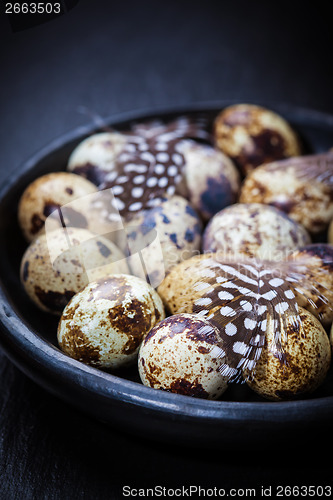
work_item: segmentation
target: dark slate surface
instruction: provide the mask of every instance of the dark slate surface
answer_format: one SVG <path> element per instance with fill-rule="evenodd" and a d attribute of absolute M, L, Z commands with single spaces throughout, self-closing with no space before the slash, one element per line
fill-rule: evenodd
<path fill-rule="evenodd" d="M 133 1 L 81 0 L 78 5 L 62 17 L 31 29 L 12 34 L 7 19 L 1 14 L 0 80 L 1 140 L 0 182 L 25 159 L 54 138 L 91 119 L 81 111 L 83 106 L 89 113 L 104 116 L 135 109 L 183 106 L 201 101 L 225 100 L 282 102 L 333 113 L 332 29 L 327 2 L 316 2 L 305 8 L 304 2 L 186 1 Z M 261 485 L 331 484 L 331 469 L 325 461 L 324 454 L 330 439 L 329 430 L 321 454 L 308 447 L 305 433 L 303 449 L 280 449 L 278 442 L 272 442 L 269 450 L 264 453 L 249 449 L 212 452 L 151 443 L 141 437 L 133 438 L 85 417 L 45 392 L 22 374 L 0 352 L 0 499 L 121 498 L 122 485 L 142 486 L 192 484 L 226 488 L 255 487 L 259 497 Z"/>

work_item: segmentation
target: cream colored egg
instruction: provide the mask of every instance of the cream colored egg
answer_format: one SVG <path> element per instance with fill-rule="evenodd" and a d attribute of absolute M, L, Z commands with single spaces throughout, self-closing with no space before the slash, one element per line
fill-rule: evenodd
<path fill-rule="evenodd" d="M 262 203 L 273 206 L 287 213 L 290 218 L 303 225 L 309 232 L 314 234 L 326 230 L 333 217 L 333 153 L 292 158 L 260 166 L 247 176 L 242 186 L 240 196 L 240 203 Z"/>
<path fill-rule="evenodd" d="M 52 231 L 38 237 L 32 242 L 23 255 L 20 274 L 22 283 L 26 292 L 35 304 L 43 310 L 56 314 L 60 314 L 72 296 L 82 289 L 91 281 L 117 272 L 128 273 L 128 267 L 124 255 L 114 243 L 85 229 L 69 228 Z"/>
<path fill-rule="evenodd" d="M 214 128 L 215 143 L 218 148 L 230 157 L 245 175 L 258 166 L 272 161 L 299 155 L 301 154 L 300 144 L 296 134 L 284 118 L 272 111 L 259 106 L 247 104 L 237 104 L 226 108 L 220 112 L 215 121 Z"/>
<path fill-rule="evenodd" d="M 155 324 L 165 317 L 162 302 L 157 293 L 151 286 L 144 281 L 136 277 L 124 274 L 115 274 L 115 275 L 89 283 L 84 289 L 74 296 L 63 312 L 58 327 L 58 341 L 62 350 L 70 356 L 89 365 L 106 369 L 114 369 L 132 364 L 136 360 L 139 346 L 145 336 Z"/>
<path fill-rule="evenodd" d="M 272 400 L 285 400 L 299 398 L 314 391 L 324 380 L 330 367 L 331 351 L 328 336 L 319 321 L 309 312 L 300 307 L 300 326 L 296 328 L 290 316 L 285 317 L 286 325 L 283 331 L 282 355 L 275 343 L 275 331 L 273 327 L 273 321 L 270 316 L 267 321 L 266 342 L 252 375 L 245 371 L 244 375 L 250 388 L 265 398 Z"/>
<path fill-rule="evenodd" d="M 183 176 L 185 180 L 179 185 L 180 193 L 187 198 L 202 218 L 204 220 L 208 220 L 216 213 L 226 207 L 236 202 L 240 186 L 240 177 L 237 169 L 231 160 L 224 154 L 220 151 L 208 145 L 197 143 L 193 141 L 183 141 L 179 146 L 179 151 L 183 154 L 185 161 L 184 172 Z"/>
<path fill-rule="evenodd" d="M 140 377 L 144 385 L 156 389 L 160 389 L 170 392 L 206 399 L 217 399 L 227 388 L 227 380 L 220 374 L 221 358 L 214 357 L 213 347 L 222 342 L 218 329 L 205 319 L 189 314 L 178 314 L 170 317 L 162 321 L 151 330 L 142 342 L 139 353 L 138 363 Z"/>
<path fill-rule="evenodd" d="M 65 221 L 66 225 L 89 229 L 93 228 L 98 220 L 98 212 L 92 210 L 90 201 L 92 194 L 96 196 L 97 190 L 96 186 L 87 180 L 77 175 L 65 172 L 55 172 L 39 177 L 26 188 L 20 199 L 18 210 L 18 215 L 19 223 L 25 237 L 29 242 L 44 231 L 45 220 L 53 213 L 57 215 L 63 206 L 67 206 Z M 57 219 L 54 217 L 54 230 L 57 226 Z M 78 205 L 80 199 L 82 205 Z"/>
<path fill-rule="evenodd" d="M 225 255 L 232 259 L 252 257 L 269 260 L 282 260 L 298 247 L 309 244 L 311 240 L 306 230 L 275 207 L 254 203 L 252 204 L 235 204 L 221 211 L 212 218 L 205 230 L 203 236 L 203 252 L 218 252 L 221 256 Z"/>
<path fill-rule="evenodd" d="M 294 289 L 298 304 L 311 312 L 314 316 L 318 318 L 323 325 L 327 327 L 332 323 L 333 319 L 333 245 L 318 243 L 303 247 L 292 253 L 288 259 L 290 262 L 295 264 L 295 271 L 298 281 L 297 285 Z"/>
<path fill-rule="evenodd" d="M 127 143 L 127 136 L 120 133 L 108 132 L 105 132 L 92 135 L 79 143 L 70 156 L 68 162 L 67 169 L 88 179 L 99 187 L 105 181 L 114 180 L 113 175 L 115 167 L 115 162 L 117 158 L 124 150 Z"/>
<path fill-rule="evenodd" d="M 199 253 L 201 244 L 201 238 L 202 224 L 199 217 L 189 202 L 182 197 L 176 195 L 171 197 L 167 197 L 153 208 L 143 211 L 132 217 L 126 228 L 128 236 L 127 241 L 131 256 L 129 262 L 133 274 L 145 278 L 155 287 L 159 285 L 167 273 L 177 264 Z"/>

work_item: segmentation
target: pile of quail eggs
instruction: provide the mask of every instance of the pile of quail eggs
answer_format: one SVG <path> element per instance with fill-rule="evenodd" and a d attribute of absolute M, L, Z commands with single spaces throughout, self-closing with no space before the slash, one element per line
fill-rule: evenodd
<path fill-rule="evenodd" d="M 209 313 L 222 306 L 231 318 L 240 314 L 226 298 L 235 296 L 226 291 L 217 293 L 219 283 L 226 282 L 222 269 L 235 269 L 239 262 L 245 262 L 252 271 L 251 262 L 276 262 L 277 269 L 289 262 L 301 263 L 308 292 L 285 292 L 279 311 L 288 339 L 277 346 L 275 321 L 268 316 L 262 323 L 264 338 L 254 371 L 248 362 L 242 368 L 243 381 L 260 396 L 272 400 L 295 399 L 312 392 L 324 381 L 330 367 L 333 332 L 328 335 L 333 319 L 333 193 L 333 152 L 305 156 L 297 134 L 284 118 L 265 108 L 248 104 L 238 104 L 223 109 L 211 124 L 204 116 L 181 116 L 170 122 L 135 123 L 122 133 L 114 130 L 92 134 L 76 146 L 68 161 L 67 171 L 50 173 L 36 179 L 23 191 L 18 208 L 18 221 L 28 245 L 21 262 L 21 282 L 28 296 L 39 309 L 59 316 L 57 339 L 63 353 L 104 371 L 137 364 L 142 383 L 152 388 L 207 399 L 218 399 L 227 389 L 230 378 L 221 370 L 224 335 L 217 323 L 209 320 Z M 299 323 L 288 313 L 289 302 L 293 297 L 298 302 Z M 244 314 L 252 308 L 241 289 L 239 300 Z M 274 277 L 270 282 L 277 296 L 282 279 Z M 236 333 L 236 327 L 231 322 L 224 329 L 231 339 Z M 251 329 L 257 327 L 249 315 L 245 320 Z M 245 356 L 244 343 L 238 341 L 238 352 Z M 203 267 L 208 258 L 212 267 Z M 211 271 L 217 268 L 218 277 Z"/>

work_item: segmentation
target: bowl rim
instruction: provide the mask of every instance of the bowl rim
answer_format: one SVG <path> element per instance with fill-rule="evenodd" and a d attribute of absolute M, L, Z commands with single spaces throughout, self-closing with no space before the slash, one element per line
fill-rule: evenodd
<path fill-rule="evenodd" d="M 255 422 L 279 422 L 283 416 L 284 422 L 294 423 L 312 419 L 319 420 L 333 415 L 333 396 L 322 397 L 279 402 L 265 401 L 242 402 L 238 401 L 213 401 L 160 391 L 89 366 L 71 358 L 51 343 L 44 339 L 20 317 L 7 293 L 0 276 L 0 341 L 6 354 L 19 368 L 23 369 L 18 358 L 22 357 L 64 380 L 84 390 L 110 400 L 116 400 L 123 403 L 136 406 L 158 414 L 168 414 L 189 420 L 207 420 L 220 422 L 235 421 L 239 423 Z M 74 128 L 53 140 L 34 154 L 11 173 L 0 188 L 0 204 L 10 193 L 19 179 L 32 170 L 36 164 L 46 156 L 67 143 L 77 140 L 98 130 L 96 122 Z M 185 106 L 142 109 L 114 114 L 102 119 L 105 123 L 115 126 L 128 121 L 152 119 L 157 117 L 198 112 L 217 112 L 225 107 L 240 102 L 228 100 L 195 103 Z M 291 113 L 296 117 L 311 123 L 333 127 L 333 115 L 323 112 L 276 102 L 252 103 L 266 107 L 283 115 Z"/>

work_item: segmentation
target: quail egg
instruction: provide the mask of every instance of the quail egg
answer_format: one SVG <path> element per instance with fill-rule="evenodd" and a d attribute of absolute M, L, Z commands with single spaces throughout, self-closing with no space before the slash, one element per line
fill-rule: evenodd
<path fill-rule="evenodd" d="M 73 151 L 70 156 L 68 161 L 67 170 L 80 175 L 86 178 L 99 187 L 109 177 L 113 178 L 113 174 L 115 167 L 115 163 L 118 157 L 125 149 L 128 139 L 125 134 L 110 132 L 104 132 L 91 135 L 80 143 Z"/>
<path fill-rule="evenodd" d="M 162 301 L 155 290 L 146 282 L 136 277 L 125 274 L 116 274 L 92 282 L 74 296 L 64 310 L 58 326 L 58 341 L 62 350 L 70 356 L 80 361 L 99 368 L 108 369 L 114 369 L 131 364 L 136 361 L 138 349 L 144 337 L 154 325 L 165 317 Z"/>
<path fill-rule="evenodd" d="M 263 107 L 247 104 L 237 104 L 226 108 L 220 112 L 215 121 L 214 128 L 215 143 L 219 149 L 232 158 L 241 171 L 245 175 L 261 164 L 301 154 L 300 144 L 297 136 L 286 120 L 274 112 Z"/>
<path fill-rule="evenodd" d="M 256 202 L 274 206 L 285 212 L 294 220 L 302 224 L 311 234 L 319 233 L 325 230 L 333 217 L 333 153 L 299 157 L 275 162 L 261 166 L 248 175 L 242 186 L 240 196 L 240 202 L 249 203 Z"/>
<path fill-rule="evenodd" d="M 285 317 L 286 326 L 284 331 L 285 337 L 282 348 L 278 350 L 275 341 L 275 332 L 272 318 L 267 319 L 266 342 L 253 373 L 245 372 L 246 381 L 250 388 L 265 398 L 272 400 L 281 400 L 298 398 L 313 391 L 321 385 L 325 378 L 330 367 L 331 355 L 330 343 L 327 334 L 318 320 L 308 311 L 299 307 L 300 322 L 297 329 L 290 315 Z"/>
<path fill-rule="evenodd" d="M 216 399 L 227 389 L 227 380 L 220 375 L 219 368 L 222 360 L 214 355 L 213 347 L 222 342 L 218 330 L 207 320 L 191 314 L 177 314 L 162 321 L 152 329 L 144 339 L 140 348 L 138 362 L 140 377 L 144 385 L 157 389 L 204 399 Z"/>
<path fill-rule="evenodd" d="M 70 299 L 74 295 L 92 280 L 118 272 L 127 273 L 128 267 L 124 255 L 114 243 L 85 229 L 69 228 L 65 230 L 59 229 L 40 235 L 33 241 L 24 253 L 21 263 L 20 277 L 24 288 L 28 295 L 37 306 L 43 310 L 56 314 L 60 314 Z"/>
<path fill-rule="evenodd" d="M 18 210 L 18 215 L 19 223 L 25 237 L 29 242 L 44 231 L 45 221 L 53 213 L 58 216 L 53 219 L 51 229 L 56 229 L 59 225 L 59 218 L 58 213 L 61 208 L 63 218 L 62 223 L 71 226 L 95 230 L 99 227 L 101 232 L 108 232 L 108 228 L 102 226 L 100 221 L 101 217 L 100 211 L 95 208 L 93 202 L 97 200 L 98 195 L 96 186 L 84 178 L 74 174 L 63 172 L 56 172 L 48 174 L 42 176 L 33 181 L 25 190 L 20 199 Z"/>
<path fill-rule="evenodd" d="M 237 169 L 231 160 L 224 154 L 211 146 L 197 143 L 193 141 L 183 141 L 180 145 L 180 150 L 184 157 L 185 161 L 183 176 L 185 178 L 178 188 L 179 193 L 186 197 L 197 211 L 203 220 L 207 220 L 220 210 L 236 202 L 240 186 L 240 177 Z"/>
<path fill-rule="evenodd" d="M 170 314 L 185 313 L 192 313 L 194 304 L 196 300 L 201 298 L 203 290 L 207 293 L 213 291 L 214 285 L 212 284 L 205 286 L 202 282 L 205 267 L 211 265 L 210 256 L 214 256 L 214 254 L 200 254 L 178 264 L 168 273 L 157 289 L 159 294 L 163 301 L 165 308 Z M 200 267 L 200 273 L 198 270 Z"/>
<path fill-rule="evenodd" d="M 141 212 L 131 218 L 126 227 L 127 235 L 127 241 L 131 256 L 129 262 L 133 274 L 147 279 L 155 287 L 159 285 L 166 274 L 178 263 L 183 261 L 200 252 L 202 224 L 199 217 L 188 201 L 180 196 L 175 195 L 163 199 L 159 204 L 152 208 Z M 144 267 L 141 259 L 143 259 Z"/>
<path fill-rule="evenodd" d="M 215 215 L 210 221 L 203 234 L 203 252 L 217 252 L 221 255 L 232 257 L 240 256 L 244 258 L 252 257 L 269 260 L 281 260 L 294 250 L 311 242 L 310 238 L 304 227 L 292 220 L 285 214 L 276 208 L 256 203 L 246 204 L 239 203 L 226 208 Z"/>
<path fill-rule="evenodd" d="M 297 250 L 290 255 L 288 260 L 296 265 L 294 271 L 298 283 L 294 290 L 296 294 L 298 304 L 308 310 L 321 321 L 325 327 L 330 325 L 333 320 L 333 246 L 328 244 L 320 243 L 316 244 L 308 245 Z"/>

